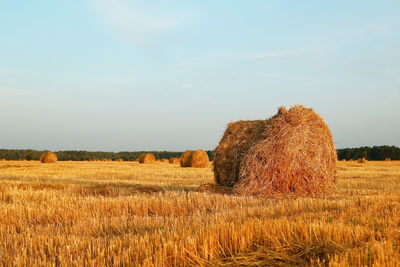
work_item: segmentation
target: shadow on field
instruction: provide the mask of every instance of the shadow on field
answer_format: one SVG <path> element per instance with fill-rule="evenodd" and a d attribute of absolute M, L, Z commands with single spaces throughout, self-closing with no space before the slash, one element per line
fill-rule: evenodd
<path fill-rule="evenodd" d="M 131 196 L 137 194 L 152 194 L 162 192 L 172 191 L 179 192 L 195 192 L 196 188 L 177 185 L 167 185 L 169 186 L 134 184 L 124 184 L 112 183 L 110 184 L 93 184 L 85 186 L 80 187 L 76 187 L 74 190 L 75 193 L 82 196 L 101 196 L 108 197 Z"/>
<path fill-rule="evenodd" d="M 140 193 L 141 194 L 150 194 L 165 191 L 165 188 L 158 186 L 152 185 L 128 184 L 130 185 L 120 184 L 97 184 L 94 185 L 76 188 L 76 193 L 82 196 L 99 196 L 110 197 L 129 196 Z"/>
<path fill-rule="evenodd" d="M 16 168 L 32 168 L 32 166 L 22 165 L 18 165 L 9 164 L 5 165 L 0 165 L 0 169 Z"/>
<path fill-rule="evenodd" d="M 233 193 L 233 189 L 232 187 L 228 187 L 210 183 L 208 184 L 204 184 L 200 186 L 200 187 L 196 189 L 196 192 L 203 192 L 208 193 L 221 194 L 232 195 Z"/>

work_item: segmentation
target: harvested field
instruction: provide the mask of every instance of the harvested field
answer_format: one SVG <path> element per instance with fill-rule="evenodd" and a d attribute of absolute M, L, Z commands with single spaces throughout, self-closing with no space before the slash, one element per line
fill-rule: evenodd
<path fill-rule="evenodd" d="M 398 266 L 400 262 L 400 161 L 359 163 L 352 161 L 338 162 L 337 191 L 327 198 L 260 198 L 236 196 L 224 187 L 213 185 L 214 176 L 211 168 L 182 168 L 176 164 L 155 163 L 146 165 L 135 162 L 59 162 L 55 164 L 42 164 L 38 161 L 0 161 L 0 265 L 62 265 L 71 266 L 91 265 L 170 266 L 198 265 L 209 266 L 258 266 L 262 265 L 297 266 L 320 266 L 329 262 L 329 266 L 369 266 L 373 265 Z"/>

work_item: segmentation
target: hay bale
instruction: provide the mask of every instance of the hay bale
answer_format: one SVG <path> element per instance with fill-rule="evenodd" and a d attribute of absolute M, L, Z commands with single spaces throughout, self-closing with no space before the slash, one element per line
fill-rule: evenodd
<path fill-rule="evenodd" d="M 278 116 L 286 113 L 287 111 L 285 107 L 282 106 L 278 108 L 278 114 L 267 120 L 248 120 L 229 123 L 217 147 L 214 152 L 214 158 L 213 162 L 215 182 L 220 185 L 231 186 L 235 185 L 239 179 L 240 167 L 244 157 L 252 147 L 260 141 L 266 138 L 265 134 L 267 127 L 271 125 Z"/>
<path fill-rule="evenodd" d="M 190 166 L 196 168 L 204 168 L 208 167 L 209 163 L 209 159 L 208 154 L 203 150 L 199 149 L 193 153 L 191 159 Z"/>
<path fill-rule="evenodd" d="M 391 158 L 386 158 L 385 161 L 391 161 Z"/>
<path fill-rule="evenodd" d="M 224 134 L 214 152 L 214 158 L 213 162 L 214 172 L 214 179 L 217 184 L 228 186 L 232 186 L 238 182 L 239 178 L 240 165 L 245 155 L 248 153 L 249 149 L 261 140 L 265 138 L 263 135 L 266 129 L 268 121 L 262 120 L 249 120 L 247 121 L 241 121 L 229 123 L 224 133 Z"/>
<path fill-rule="evenodd" d="M 46 152 L 41 156 L 40 161 L 42 163 L 57 163 L 58 160 L 56 154 L 55 154 L 51 152 Z"/>
<path fill-rule="evenodd" d="M 199 149 L 195 151 L 189 150 L 186 151 L 181 155 L 180 160 L 181 167 L 189 167 L 200 168 L 204 168 L 208 167 L 209 162 L 209 158 L 207 154 L 204 150 Z"/>
<path fill-rule="evenodd" d="M 5 159 L 1 159 L 1 161 L 8 161 Z"/>
<path fill-rule="evenodd" d="M 169 163 L 169 160 L 167 159 L 161 159 L 161 162 L 165 163 Z"/>
<path fill-rule="evenodd" d="M 364 158 L 360 158 L 360 160 L 359 158 L 357 162 L 360 163 L 365 163 L 368 161 Z"/>
<path fill-rule="evenodd" d="M 287 111 L 284 107 L 280 107 L 277 114 L 268 120 L 260 121 L 241 121 L 229 124 L 219 144 L 214 153 L 214 166 L 215 180 L 219 185 L 234 186 L 235 193 L 246 195 L 255 195 L 275 193 L 292 193 L 300 195 L 319 195 L 332 192 L 336 179 L 336 165 L 337 159 L 336 150 L 334 146 L 331 132 L 321 117 L 312 110 L 299 105 Z"/>
<path fill-rule="evenodd" d="M 139 159 L 139 163 L 141 164 L 145 164 L 154 163 L 155 161 L 155 156 L 151 153 L 146 153 L 148 154 L 144 154 L 140 155 Z"/>
<path fill-rule="evenodd" d="M 175 158 L 170 158 L 169 161 L 170 164 L 180 164 L 180 162 L 179 158 L 173 157 Z"/>
<path fill-rule="evenodd" d="M 114 160 L 117 162 L 123 162 L 125 160 L 119 158 L 119 159 Z"/>
<path fill-rule="evenodd" d="M 180 159 L 179 157 L 181 167 L 191 167 L 191 164 L 190 164 L 192 156 L 194 152 L 195 151 L 189 150 L 185 151 L 180 157 Z"/>
<path fill-rule="evenodd" d="M 337 156 L 331 132 L 322 118 L 311 109 L 298 105 L 285 112 L 276 115 L 264 132 L 265 138 L 253 146 L 242 161 L 239 180 L 234 189 L 237 194 L 248 195 L 259 195 L 275 193 L 292 193 L 298 195 L 305 195 L 314 196 L 326 194 L 333 192 L 336 179 L 336 170 Z"/>

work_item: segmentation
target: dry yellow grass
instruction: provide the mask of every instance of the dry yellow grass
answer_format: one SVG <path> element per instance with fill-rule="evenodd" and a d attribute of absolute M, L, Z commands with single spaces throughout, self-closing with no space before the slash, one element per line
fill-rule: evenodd
<path fill-rule="evenodd" d="M 269 199 L 233 196 L 227 192 L 219 193 L 195 192 L 200 185 L 214 182 L 211 169 L 181 168 L 177 165 L 160 163 L 145 165 L 134 162 L 60 162 L 54 165 L 45 165 L 38 162 L 7 161 L 0 163 L 0 265 L 46 266 L 51 265 L 80 266 L 122 265 L 139 266 L 182 266 L 186 265 L 258 266 L 262 265 L 299 266 L 309 265 L 322 266 L 328 262 L 330 266 L 348 266 L 377 265 L 396 266 L 400 265 L 400 161 L 361 163 L 354 162 L 339 162 L 337 190 L 334 195 L 324 198 Z"/>

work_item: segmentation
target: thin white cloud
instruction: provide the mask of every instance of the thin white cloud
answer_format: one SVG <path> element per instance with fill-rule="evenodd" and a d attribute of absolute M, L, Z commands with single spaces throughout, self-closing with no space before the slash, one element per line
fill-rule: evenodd
<path fill-rule="evenodd" d="M 181 85 L 182 90 L 183 89 L 192 88 L 193 86 L 193 84 L 191 83 L 185 83 Z"/>
<path fill-rule="evenodd" d="M 129 4 L 120 0 L 90 0 L 94 5 L 104 20 L 106 24 L 110 25 L 117 33 L 121 37 L 133 42 L 141 42 L 151 37 L 155 36 L 176 26 L 186 20 L 187 16 L 180 16 L 178 17 L 166 15 L 167 16 L 154 15 L 149 11 L 141 9 L 138 5 Z"/>
<path fill-rule="evenodd" d="M 252 56 L 256 59 L 262 60 L 266 60 L 278 58 L 282 58 L 295 56 L 307 53 L 318 51 L 327 48 L 335 47 L 344 45 L 349 44 L 351 43 L 349 42 L 339 42 L 335 43 L 330 43 L 314 45 L 298 48 L 297 49 L 285 50 L 270 52 L 258 54 L 254 56 Z"/>
<path fill-rule="evenodd" d="M 266 73 L 262 75 L 263 77 L 267 78 L 271 78 L 282 79 L 287 78 L 283 75 L 274 73 Z"/>
<path fill-rule="evenodd" d="M 297 49 L 293 50 L 279 51 L 265 53 L 256 55 L 255 58 L 258 59 L 269 59 L 285 57 L 290 56 L 296 55 L 301 53 L 303 49 Z"/>

